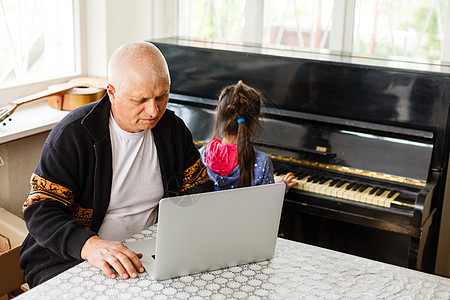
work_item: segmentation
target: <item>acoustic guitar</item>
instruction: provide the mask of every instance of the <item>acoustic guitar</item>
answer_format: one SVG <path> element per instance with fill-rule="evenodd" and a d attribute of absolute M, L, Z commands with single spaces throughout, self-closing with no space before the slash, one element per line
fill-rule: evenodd
<path fill-rule="evenodd" d="M 24 104 L 48 97 L 49 105 L 54 108 L 61 110 L 71 110 L 88 103 L 101 99 L 106 92 L 107 80 L 106 78 L 98 77 L 79 77 L 71 80 L 66 83 L 51 86 L 46 90 L 12 101 L 8 104 L 0 109 L 0 123 L 4 121 L 20 106 Z"/>

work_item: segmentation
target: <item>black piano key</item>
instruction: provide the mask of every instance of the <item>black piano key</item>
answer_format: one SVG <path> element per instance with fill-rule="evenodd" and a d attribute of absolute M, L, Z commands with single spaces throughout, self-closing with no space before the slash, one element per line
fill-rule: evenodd
<path fill-rule="evenodd" d="M 350 190 L 355 184 L 356 183 L 351 183 L 347 186 L 346 187 L 345 189 L 347 190 Z"/>
<path fill-rule="evenodd" d="M 299 175 L 298 179 L 303 179 L 307 177 L 308 177 L 306 180 L 307 183 L 308 181 L 311 177 L 312 176 L 308 174 L 304 174 L 300 176 Z"/>
<path fill-rule="evenodd" d="M 315 181 L 316 176 L 312 176 L 308 178 L 307 181 L 308 182 L 313 182 L 314 179 Z"/>
<path fill-rule="evenodd" d="M 316 183 L 320 184 L 324 183 L 327 179 L 327 178 L 323 176 L 319 176 L 317 182 Z"/>
<path fill-rule="evenodd" d="M 378 189 L 379 188 L 374 187 L 369 193 L 369 195 L 371 195 L 375 193 Z"/>
<path fill-rule="evenodd" d="M 301 179 L 307 176 L 311 176 L 311 174 L 304 172 L 305 173 L 300 173 L 300 175 L 298 175 L 298 178 Z"/>
<path fill-rule="evenodd" d="M 359 190 L 361 186 L 361 184 L 356 184 L 352 187 L 352 191 L 356 191 L 355 192 Z"/>
<path fill-rule="evenodd" d="M 338 181 L 338 183 L 336 185 L 337 188 L 339 188 L 346 182 L 342 181 Z"/>
<path fill-rule="evenodd" d="M 319 184 L 323 184 L 330 179 L 326 177 L 322 177 L 319 181 Z"/>
<path fill-rule="evenodd" d="M 390 191 L 390 192 L 387 196 L 387 198 L 389 198 L 393 196 L 396 192 L 397 191 L 394 190 Z"/>
<path fill-rule="evenodd" d="M 324 186 L 329 187 L 331 186 L 329 185 L 333 182 L 332 181 L 327 183 L 325 186 L 325 183 L 328 181 L 330 181 L 330 178 L 326 178 L 328 179 L 324 181 L 324 185 Z"/>
<path fill-rule="evenodd" d="M 340 181 L 336 180 L 334 180 L 328 185 L 331 187 L 336 186 L 334 185 L 338 185 L 336 184 Z"/>
<path fill-rule="evenodd" d="M 384 190 L 380 188 L 381 189 L 378 189 L 375 195 L 377 196 L 381 195 L 384 191 Z"/>
<path fill-rule="evenodd" d="M 358 190 L 358 192 L 362 192 L 361 193 L 365 190 L 366 190 L 368 186 L 363 184 L 362 184 Z"/>

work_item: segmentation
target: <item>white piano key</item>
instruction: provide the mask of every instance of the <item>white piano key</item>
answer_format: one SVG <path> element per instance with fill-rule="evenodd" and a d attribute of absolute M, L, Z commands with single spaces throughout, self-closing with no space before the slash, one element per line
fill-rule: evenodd
<path fill-rule="evenodd" d="M 303 175 L 301 179 L 295 178 L 297 179 L 292 180 L 298 184 L 292 188 L 308 192 L 347 200 L 377 206 L 389 208 L 394 200 L 397 199 L 400 194 L 399 192 L 394 193 L 391 197 L 387 196 L 392 192 L 389 190 L 385 190 L 381 188 L 367 187 L 361 191 L 361 186 L 357 186 L 349 189 L 346 188 L 353 183 L 347 182 L 341 183 L 341 187 L 337 187 L 340 181 L 329 179 L 320 184 L 319 180 L 314 183 L 312 179 L 313 175 Z M 282 176 L 276 175 L 274 177 L 276 181 Z M 333 186 L 330 185 L 334 182 Z M 379 190 L 381 190 L 381 195 L 379 191 Z"/>

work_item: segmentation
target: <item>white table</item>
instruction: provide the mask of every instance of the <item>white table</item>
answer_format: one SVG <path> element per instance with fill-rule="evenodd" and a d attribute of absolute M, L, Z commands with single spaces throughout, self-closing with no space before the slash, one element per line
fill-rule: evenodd
<path fill-rule="evenodd" d="M 84 262 L 21 295 L 14 299 L 221 299 L 441 299 L 450 300 L 450 279 L 325 249 L 278 238 L 274 258 L 269 261 L 245 265 L 157 282 L 146 273 L 141 274 L 137 279 L 109 279 L 99 270 Z M 127 240 L 131 241 L 155 237 L 157 228 L 153 226 Z"/>

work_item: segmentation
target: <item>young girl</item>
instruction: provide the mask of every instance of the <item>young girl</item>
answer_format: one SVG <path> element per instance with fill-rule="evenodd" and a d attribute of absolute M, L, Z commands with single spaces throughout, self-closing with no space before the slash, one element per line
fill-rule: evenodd
<path fill-rule="evenodd" d="M 202 161 L 206 165 L 209 177 L 213 180 L 216 190 L 250 186 L 274 183 L 272 159 L 265 153 L 254 149 L 251 138 L 256 129 L 260 127 L 261 108 L 263 99 L 261 93 L 239 81 L 236 85 L 227 86 L 221 91 L 216 110 L 213 134 L 213 139 L 205 146 L 200 149 Z M 288 173 L 279 178 L 287 184 L 287 189 L 295 185 L 294 174 Z"/>

